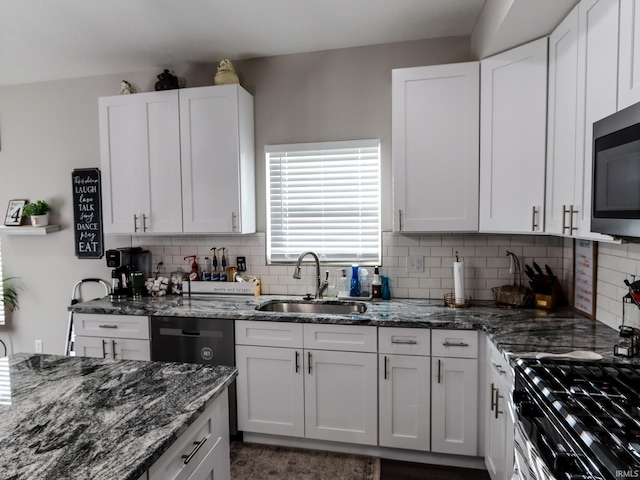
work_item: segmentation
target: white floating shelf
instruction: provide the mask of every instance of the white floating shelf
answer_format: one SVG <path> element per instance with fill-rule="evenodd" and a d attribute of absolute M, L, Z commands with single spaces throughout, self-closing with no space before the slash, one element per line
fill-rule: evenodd
<path fill-rule="evenodd" d="M 27 226 L 0 226 L 0 235 L 19 235 L 23 236 L 34 235 L 46 235 L 50 233 L 55 232 L 60 230 L 60 225 L 55 225 L 51 224 L 46 226 L 41 227 Z"/>

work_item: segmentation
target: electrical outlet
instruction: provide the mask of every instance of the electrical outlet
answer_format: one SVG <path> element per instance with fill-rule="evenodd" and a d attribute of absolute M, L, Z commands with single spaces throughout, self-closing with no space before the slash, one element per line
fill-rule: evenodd
<path fill-rule="evenodd" d="M 406 256 L 406 271 L 409 273 L 422 273 L 424 270 L 424 261 L 422 256 Z"/>
<path fill-rule="evenodd" d="M 37 339 L 36 341 L 35 339 L 35 353 L 42 353 L 43 351 L 43 347 L 42 340 Z"/>

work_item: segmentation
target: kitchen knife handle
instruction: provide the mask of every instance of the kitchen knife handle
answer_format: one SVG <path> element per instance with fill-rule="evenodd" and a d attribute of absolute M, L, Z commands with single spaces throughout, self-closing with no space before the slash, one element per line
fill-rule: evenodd
<path fill-rule="evenodd" d="M 138 231 L 138 227 L 137 224 L 138 218 L 136 214 L 134 212 L 133 216 L 134 228 L 134 232 L 136 232 Z"/>
<path fill-rule="evenodd" d="M 299 373 L 300 368 L 299 361 L 299 353 L 296 349 L 295 354 L 295 373 Z"/>
<path fill-rule="evenodd" d="M 532 231 L 536 231 L 538 229 L 538 225 L 536 222 L 536 216 L 538 212 L 535 205 L 532 208 Z"/>

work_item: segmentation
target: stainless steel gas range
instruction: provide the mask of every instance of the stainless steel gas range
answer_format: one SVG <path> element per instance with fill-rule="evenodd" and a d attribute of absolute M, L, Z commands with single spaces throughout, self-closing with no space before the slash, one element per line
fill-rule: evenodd
<path fill-rule="evenodd" d="M 640 366 L 620 363 L 588 362 L 584 361 L 519 359 L 515 368 L 515 381 L 514 400 L 517 416 L 515 450 L 517 479 L 610 480 L 626 478 L 640 478 Z"/>

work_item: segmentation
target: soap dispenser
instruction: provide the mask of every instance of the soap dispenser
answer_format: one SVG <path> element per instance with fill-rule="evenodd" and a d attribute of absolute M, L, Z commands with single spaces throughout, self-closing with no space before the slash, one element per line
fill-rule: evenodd
<path fill-rule="evenodd" d="M 346 275 L 346 268 L 337 269 L 337 271 L 342 273 L 339 278 L 337 284 L 338 294 L 338 298 L 342 298 L 349 297 L 349 282 Z"/>

